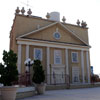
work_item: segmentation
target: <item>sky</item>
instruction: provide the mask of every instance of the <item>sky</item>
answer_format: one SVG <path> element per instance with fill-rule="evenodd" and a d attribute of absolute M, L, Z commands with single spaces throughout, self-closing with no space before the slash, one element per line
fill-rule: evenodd
<path fill-rule="evenodd" d="M 3 50 L 9 50 L 9 33 L 10 33 L 13 22 L 13 20 L 15 16 L 15 9 L 16 9 L 18 5 L 20 9 L 23 7 L 25 7 L 26 12 L 28 8 L 31 8 L 32 12 L 32 15 L 39 16 L 45 18 L 47 12 L 57 11 L 60 12 L 60 19 L 61 17 L 61 20 L 64 15 L 66 18 L 66 23 L 76 24 L 77 19 L 79 19 L 81 21 L 86 21 L 89 28 L 88 30 L 89 34 L 89 44 L 91 45 L 90 54 L 91 66 L 95 67 L 94 68 L 94 73 L 96 74 L 100 74 L 100 66 L 99 62 L 100 58 L 99 59 L 100 53 L 100 0 L 6 0 L 1 0 L 0 5 L 0 63 L 2 60 L 2 56 Z M 27 1 L 28 1 L 29 6 L 27 6 Z"/>

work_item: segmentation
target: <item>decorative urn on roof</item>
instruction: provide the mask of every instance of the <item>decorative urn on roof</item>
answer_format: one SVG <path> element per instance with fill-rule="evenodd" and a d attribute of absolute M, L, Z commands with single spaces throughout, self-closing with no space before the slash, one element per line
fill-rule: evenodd
<path fill-rule="evenodd" d="M 49 19 L 50 18 L 50 14 L 48 13 L 47 12 L 46 18 Z"/>
<path fill-rule="evenodd" d="M 87 26 L 86 21 L 85 23 L 82 19 L 81 27 L 84 28 L 88 27 Z"/>
<path fill-rule="evenodd" d="M 32 12 L 30 8 L 27 13 L 29 16 L 33 13 Z"/>
<path fill-rule="evenodd" d="M 16 14 L 19 14 L 20 12 L 19 7 L 17 7 L 16 11 L 15 9 Z"/>
<path fill-rule="evenodd" d="M 62 20 L 65 24 L 66 19 L 65 16 L 63 16 Z"/>
<path fill-rule="evenodd" d="M 22 15 L 24 15 L 25 11 L 24 7 L 23 6 L 21 11 Z"/>
<path fill-rule="evenodd" d="M 79 18 L 76 23 L 77 23 L 78 26 L 80 26 L 80 23 Z"/>

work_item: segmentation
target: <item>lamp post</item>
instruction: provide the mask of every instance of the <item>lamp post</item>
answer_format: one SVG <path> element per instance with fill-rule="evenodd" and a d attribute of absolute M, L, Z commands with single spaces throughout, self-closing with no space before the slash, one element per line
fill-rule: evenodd
<path fill-rule="evenodd" d="M 28 84 L 32 83 L 30 81 L 30 68 L 33 64 L 34 63 L 33 60 L 32 61 L 29 57 L 28 59 L 26 59 L 24 63 L 26 67 L 26 80 L 28 81 L 25 81 L 30 83 Z M 26 83 L 26 85 L 27 85 L 27 84 Z"/>
<path fill-rule="evenodd" d="M 28 59 L 26 59 L 24 63 L 26 67 L 26 71 L 30 73 L 30 68 L 33 64 L 34 63 L 33 60 L 32 61 L 29 57 Z"/>

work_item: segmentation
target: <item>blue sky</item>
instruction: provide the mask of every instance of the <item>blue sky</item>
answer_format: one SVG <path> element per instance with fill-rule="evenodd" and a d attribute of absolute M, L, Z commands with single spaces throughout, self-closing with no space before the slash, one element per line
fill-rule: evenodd
<path fill-rule="evenodd" d="M 81 21 L 83 20 L 87 22 L 89 29 L 89 42 L 92 47 L 90 50 L 91 64 L 93 67 L 94 65 L 94 72 L 96 73 L 100 73 L 100 67 L 99 69 L 100 63 L 99 65 L 100 48 L 100 38 L 99 40 L 100 34 L 100 0 L 28 0 L 28 1 L 33 13 L 31 14 L 45 18 L 46 13 L 49 12 L 56 11 L 60 12 L 61 18 L 60 16 L 61 20 L 64 15 L 66 17 L 66 21 L 67 23 L 76 24 L 77 19 L 79 19 Z M 23 3 L 27 3 L 27 0 L 2 0 L 0 3 L 0 61 L 1 63 L 2 55 L 3 50 L 9 50 L 9 35 L 12 25 L 14 17 L 15 10 L 18 5 L 20 8 L 20 9 L 24 6 L 27 11 L 27 6 Z"/>

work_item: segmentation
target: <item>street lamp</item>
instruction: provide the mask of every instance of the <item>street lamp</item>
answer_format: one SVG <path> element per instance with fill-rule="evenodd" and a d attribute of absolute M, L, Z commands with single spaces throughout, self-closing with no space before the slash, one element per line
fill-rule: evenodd
<path fill-rule="evenodd" d="M 30 77 L 30 67 L 33 65 L 34 61 L 29 58 L 27 59 L 26 59 L 24 63 L 26 67 L 26 86 L 31 84 Z"/>
<path fill-rule="evenodd" d="M 24 63 L 26 67 L 26 71 L 30 73 L 30 67 L 33 65 L 34 61 L 29 58 L 27 59 L 26 59 Z"/>

